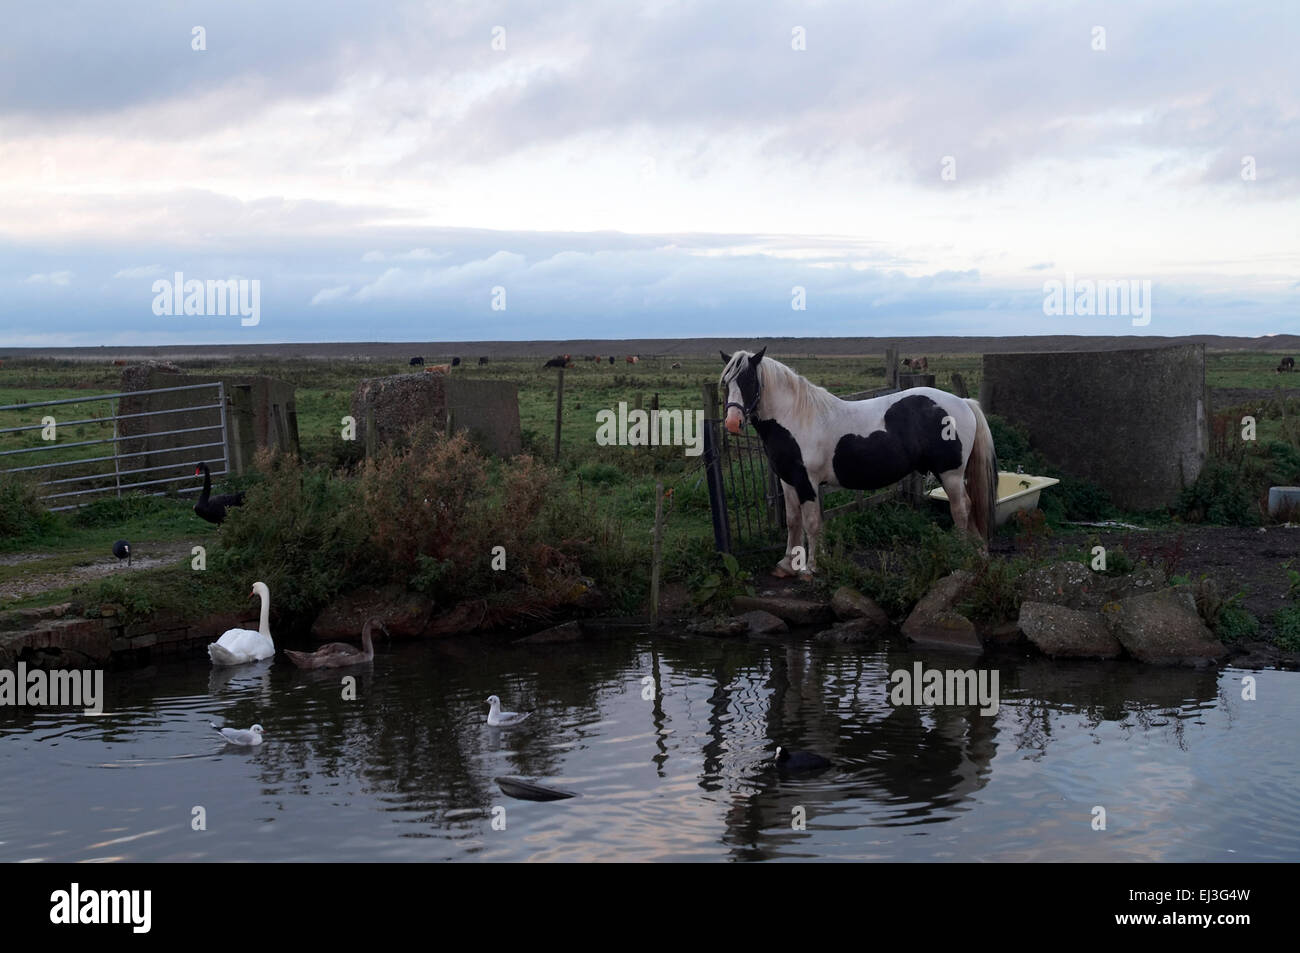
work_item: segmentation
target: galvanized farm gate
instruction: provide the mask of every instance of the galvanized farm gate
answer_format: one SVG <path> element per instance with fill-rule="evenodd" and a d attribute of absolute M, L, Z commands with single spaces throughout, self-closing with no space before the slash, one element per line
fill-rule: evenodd
<path fill-rule="evenodd" d="M 56 439 L 41 439 L 32 445 L 0 450 L 0 467 L 9 462 L 61 458 L 0 469 L 0 474 L 24 474 L 40 478 L 43 498 L 51 511 L 74 509 L 104 495 L 137 490 L 160 496 L 168 485 L 184 481 L 191 485 L 176 489 L 180 494 L 199 491 L 194 482 L 194 465 L 207 462 L 214 478 L 228 473 L 225 387 L 222 381 L 1 406 L 0 412 L 27 423 L 0 428 L 0 439 L 40 431 L 43 438 L 50 432 Z M 110 414 L 62 420 L 49 410 L 112 400 Z M 64 442 L 56 437 L 71 428 L 82 432 L 92 426 L 112 429 L 112 436 Z M 174 401 L 184 406 L 136 409 Z M 104 444 L 111 444 L 111 453 L 94 455 Z M 136 401 L 162 394 L 170 395 L 160 401 Z M 180 414 L 180 419 L 163 419 Z"/>

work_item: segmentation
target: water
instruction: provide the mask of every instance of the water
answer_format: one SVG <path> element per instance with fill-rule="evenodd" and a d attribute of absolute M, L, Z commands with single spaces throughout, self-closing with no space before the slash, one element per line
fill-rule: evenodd
<path fill-rule="evenodd" d="M 577 861 L 828 859 L 834 860 L 1293 861 L 1300 858 L 1297 746 L 1300 729 L 1300 673 L 1257 672 L 1257 701 L 1241 700 L 1243 671 L 1198 672 L 1113 663 L 999 662 L 1002 704 L 996 717 L 981 717 L 971 708 L 893 708 L 887 698 L 888 672 L 913 666 L 967 668 L 969 659 L 885 648 L 829 647 L 803 641 L 746 642 L 638 635 L 579 645 L 516 647 L 498 639 L 383 645 L 372 665 L 326 673 L 301 672 L 281 661 L 214 673 L 204 657 L 107 675 L 104 715 L 65 709 L 0 709 L 0 860 Z M 830 756 L 837 767 L 813 778 L 780 778 L 771 761 L 777 743 Z M 580 792 L 578 799 L 541 803 L 508 799 L 492 781 L 513 774 Z M 266 743 L 257 749 L 225 748 L 208 723 L 266 726 Z M 496 692 L 508 710 L 536 707 L 536 714 L 515 730 L 489 729 L 483 700 Z M 341 698 L 344 674 L 356 676 L 356 701 Z M 1106 809 L 1106 831 L 1092 830 L 1094 805 Z M 195 806 L 205 809 L 207 830 L 192 830 Z M 504 806 L 505 830 L 493 830 L 493 810 Z M 792 829 L 799 808 L 807 830 Z"/>

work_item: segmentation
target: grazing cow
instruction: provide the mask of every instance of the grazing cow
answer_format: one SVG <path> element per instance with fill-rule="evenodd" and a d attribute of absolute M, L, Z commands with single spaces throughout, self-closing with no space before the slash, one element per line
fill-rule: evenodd
<path fill-rule="evenodd" d="M 628 364 L 635 364 L 639 362 L 639 355 L 629 355 L 625 357 Z"/>
<path fill-rule="evenodd" d="M 128 361 L 119 359 L 120 360 L 114 360 L 114 366 L 127 366 Z"/>
<path fill-rule="evenodd" d="M 561 356 L 561 357 L 552 358 L 545 363 L 544 368 L 562 368 L 567 367 L 569 362 L 567 361 L 566 357 Z"/>
<path fill-rule="evenodd" d="M 489 363 L 489 357 L 483 356 L 478 358 L 478 366 L 482 367 Z"/>
<path fill-rule="evenodd" d="M 608 359 L 610 365 L 616 364 L 615 363 L 615 357 L 614 355 L 610 355 Z"/>
<path fill-rule="evenodd" d="M 1281 359 L 1277 372 L 1292 372 L 1295 368 L 1295 358 L 1287 356 Z"/>
<path fill-rule="evenodd" d="M 671 365 L 671 369 L 680 369 L 683 365 L 679 362 L 673 362 Z"/>
<path fill-rule="evenodd" d="M 423 356 L 416 356 L 409 359 L 409 366 L 423 366 L 425 362 Z"/>
<path fill-rule="evenodd" d="M 452 367 L 460 366 L 461 362 L 461 357 L 453 357 L 451 364 Z"/>
<path fill-rule="evenodd" d="M 449 374 L 452 366 L 451 364 L 441 364 L 437 365 L 430 365 L 425 367 L 425 373 L 444 374 Z"/>

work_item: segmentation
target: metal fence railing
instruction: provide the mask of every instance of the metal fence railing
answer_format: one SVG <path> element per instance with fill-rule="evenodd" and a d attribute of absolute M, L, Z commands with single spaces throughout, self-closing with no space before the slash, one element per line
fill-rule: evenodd
<path fill-rule="evenodd" d="M 705 384 L 703 394 L 706 409 L 704 455 L 716 550 L 737 555 L 784 548 L 786 532 L 784 497 L 780 481 L 771 467 L 760 438 L 751 432 L 732 435 L 722 427 L 717 407 L 716 385 Z M 851 497 L 851 501 L 823 510 L 823 518 L 830 519 L 894 497 L 897 491 L 879 491 L 875 494 L 844 490 L 837 493 Z M 895 386 L 844 395 L 846 400 L 861 400 L 898 392 Z M 819 488 L 819 503 L 825 495 L 824 488 Z M 907 477 L 904 482 L 917 481 L 920 477 Z"/>
<path fill-rule="evenodd" d="M 47 507 L 54 512 L 83 506 L 102 495 L 138 491 L 160 496 L 171 485 L 184 482 L 189 486 L 173 487 L 177 493 L 196 493 L 200 487 L 194 481 L 195 464 L 207 462 L 214 478 L 229 472 L 224 382 L 214 382 L 0 406 L 0 423 L 16 425 L 0 427 L 0 474 L 24 474 L 36 477 Z M 107 402 L 109 413 L 98 413 L 103 407 L 88 407 L 71 419 L 59 419 L 61 410 Z M 69 431 L 77 438 L 111 427 L 112 435 L 63 441 Z M 112 452 L 100 452 L 109 444 Z"/>

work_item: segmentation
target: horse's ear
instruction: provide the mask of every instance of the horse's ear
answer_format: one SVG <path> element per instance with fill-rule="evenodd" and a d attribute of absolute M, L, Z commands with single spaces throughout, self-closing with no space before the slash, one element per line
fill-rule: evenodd
<path fill-rule="evenodd" d="M 723 360 L 724 364 L 729 363 L 732 356 L 720 350 L 719 352 Z"/>
<path fill-rule="evenodd" d="M 763 357 L 766 350 L 766 345 L 761 350 L 752 356 L 749 362 L 751 366 L 759 363 Z"/>

